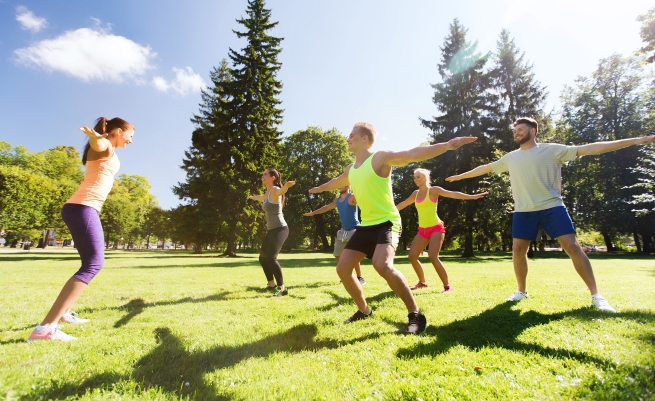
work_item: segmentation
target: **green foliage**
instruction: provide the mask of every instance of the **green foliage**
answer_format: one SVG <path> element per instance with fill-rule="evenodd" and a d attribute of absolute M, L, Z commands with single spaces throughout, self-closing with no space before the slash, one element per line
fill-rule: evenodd
<path fill-rule="evenodd" d="M 341 227 L 340 220 L 336 211 L 309 217 L 302 216 L 302 214 L 319 208 L 333 201 L 337 193 L 333 192 L 317 194 L 309 194 L 308 190 L 343 173 L 347 165 L 353 162 L 353 157 L 348 153 L 346 139 L 340 132 L 335 129 L 324 131 L 319 127 L 309 127 L 285 138 L 282 145 L 282 153 L 285 163 L 281 168 L 289 180 L 296 180 L 297 184 L 287 192 L 284 210 L 284 216 L 290 228 L 290 236 L 284 246 L 291 247 L 297 247 L 303 245 L 306 239 L 310 238 L 315 247 L 320 237 L 324 249 L 328 249 L 329 245 L 327 237 L 333 238 Z"/>
<path fill-rule="evenodd" d="M 644 119 L 644 95 L 642 88 L 641 66 L 637 59 L 631 57 L 625 58 L 616 54 L 600 61 L 597 69 L 590 78 L 583 77 L 577 78 L 575 87 L 567 87 L 562 95 L 563 110 L 558 129 L 567 143 L 578 145 L 593 142 L 624 139 L 643 135 Z M 628 203 L 634 199 L 637 177 L 632 171 L 638 158 L 639 147 L 631 147 L 601 155 L 584 157 L 562 169 L 567 182 L 564 191 L 572 218 L 580 228 L 598 230 L 604 237 L 609 251 L 613 250 L 613 240 L 621 235 L 634 232 L 637 228 L 637 221 Z"/>
<path fill-rule="evenodd" d="M 643 41 L 647 44 L 639 50 L 648 56 L 647 62 L 651 63 L 655 62 L 655 8 L 651 8 L 648 12 L 638 17 L 636 21 L 642 22 L 642 25 L 640 29 L 640 35 Z"/>
<path fill-rule="evenodd" d="M 116 180 L 103 206 L 100 216 L 105 236 L 105 241 L 109 244 L 113 243 L 116 248 L 119 241 L 126 240 L 130 243 L 135 239 L 140 239 L 146 236 L 142 231 L 143 224 L 149 211 L 158 206 L 155 197 L 149 193 L 150 185 L 145 177 L 137 175 L 120 174 Z"/>
<path fill-rule="evenodd" d="M 61 207 L 74 192 L 82 178 L 80 155 L 74 147 L 60 146 L 42 152 L 30 153 L 25 146 L 12 146 L 8 143 L 0 141 L 0 227 L 13 232 L 15 237 L 38 238 L 44 229 L 55 229 L 61 238 L 69 238 L 69 233 L 61 218 Z"/>

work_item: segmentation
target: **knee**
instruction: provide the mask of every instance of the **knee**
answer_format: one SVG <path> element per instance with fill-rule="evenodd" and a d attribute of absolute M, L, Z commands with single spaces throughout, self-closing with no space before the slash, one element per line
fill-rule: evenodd
<path fill-rule="evenodd" d="M 378 273 L 378 274 L 384 278 L 386 278 L 394 273 L 395 269 L 394 268 L 391 264 L 384 262 L 380 263 L 373 263 L 374 270 L 375 269 Z"/>
<path fill-rule="evenodd" d="M 419 257 L 421 253 L 422 252 L 414 252 L 410 251 L 409 255 L 408 253 L 408 260 L 409 258 L 410 262 L 414 262 L 418 261 Z"/>
<path fill-rule="evenodd" d="M 512 251 L 514 255 L 519 256 L 521 256 L 526 255 L 529 247 L 529 243 L 526 245 L 514 243 L 512 246 Z"/>

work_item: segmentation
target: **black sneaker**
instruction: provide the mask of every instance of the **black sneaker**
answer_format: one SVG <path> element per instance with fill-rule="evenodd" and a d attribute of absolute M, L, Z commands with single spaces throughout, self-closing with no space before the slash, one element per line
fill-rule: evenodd
<path fill-rule="evenodd" d="M 358 279 L 358 280 L 362 286 L 366 284 L 366 280 L 362 277 L 361 276 L 356 278 Z"/>
<path fill-rule="evenodd" d="M 366 319 L 372 316 L 372 309 L 368 315 L 358 310 L 356 313 L 344 321 L 344 324 L 352 323 L 353 322 Z"/>
<path fill-rule="evenodd" d="M 279 297 L 288 295 L 288 291 L 286 287 L 285 288 L 284 290 L 280 290 L 279 287 L 274 294 L 273 297 Z"/>
<path fill-rule="evenodd" d="M 408 318 L 409 322 L 407 328 L 406 333 L 415 335 L 423 332 L 427 326 L 427 322 L 425 316 L 419 312 L 412 312 L 408 314 Z"/>

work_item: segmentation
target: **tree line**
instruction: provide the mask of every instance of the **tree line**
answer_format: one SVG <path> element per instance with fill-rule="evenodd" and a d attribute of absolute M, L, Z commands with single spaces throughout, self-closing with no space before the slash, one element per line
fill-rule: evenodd
<path fill-rule="evenodd" d="M 340 174 L 353 157 L 348 154 L 345 138 L 338 130 L 311 126 L 284 137 L 279 129 L 283 116 L 279 97 L 283 85 L 277 77 L 282 39 L 269 34 L 276 25 L 263 0 L 249 0 L 245 16 L 237 21 L 244 29 L 233 32 L 246 43 L 242 50 L 229 49 L 228 57 L 210 72 L 211 85 L 202 94 L 198 112 L 191 117 L 194 127 L 182 166 L 187 178 L 172 188 L 183 204 L 170 210 L 159 209 L 144 177 L 120 175 L 102 211 L 107 241 L 115 245 L 121 239 L 132 242 L 152 237 L 195 246 L 196 253 L 208 247 L 223 249 L 225 255 L 234 256 L 239 248 L 256 248 L 266 230 L 260 205 L 248 200 L 249 195 L 262 193 L 261 173 L 271 166 L 281 171 L 284 179 L 296 179 L 297 185 L 288 192 L 283 212 L 291 230 L 286 248 L 331 248 L 340 223 L 336 212 L 304 218 L 302 214 L 331 202 L 337 193 L 309 194 L 307 190 Z M 655 62 L 655 8 L 639 17 L 645 46 L 632 56 L 612 55 L 599 61 L 597 69 L 566 87 L 560 95 L 561 112 L 545 111 L 547 90 L 537 79 L 532 65 L 506 29 L 499 33 L 495 51 L 484 54 L 467 36 L 467 29 L 455 18 L 440 49 L 439 82 L 432 85 L 435 116 L 419 118 L 419 123 L 430 132 L 427 143 L 444 142 L 456 136 L 478 136 L 476 143 L 425 162 L 394 169 L 392 179 L 397 204 L 415 189 L 412 178 L 415 167 L 430 169 L 434 185 L 442 185 L 451 190 L 473 193 L 491 190 L 488 196 L 472 203 L 440 199 L 439 214 L 449 228 L 445 246 L 463 247 L 463 256 L 472 257 L 476 250 L 511 249 L 511 214 L 513 206 L 508 177 L 492 175 L 445 184 L 444 178 L 493 161 L 515 148 L 511 124 L 519 116 L 535 117 L 540 125 L 538 141 L 577 144 L 647 135 L 655 132 L 655 84 L 649 64 Z M 640 252 L 655 251 L 655 150 L 632 147 L 597 157 L 585 157 L 564 167 L 563 196 L 578 229 L 600 231 L 609 252 L 615 249 L 619 237 L 631 234 Z M 68 173 L 55 173 L 37 162 L 23 162 L 26 152 L 3 143 L 0 167 L 0 227 L 29 236 L 50 226 L 64 232 L 58 210 L 82 178 L 78 153 L 73 147 L 59 147 L 39 153 L 38 160 L 52 159 L 55 166 L 66 166 Z M 401 211 L 403 222 L 402 246 L 409 245 L 417 227 L 417 216 L 413 207 Z"/>

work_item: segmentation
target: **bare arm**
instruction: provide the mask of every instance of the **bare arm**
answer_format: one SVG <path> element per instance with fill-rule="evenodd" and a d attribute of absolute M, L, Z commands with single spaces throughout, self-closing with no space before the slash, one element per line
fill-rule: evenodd
<path fill-rule="evenodd" d="M 85 127 L 79 128 L 89 139 L 90 148 L 96 152 L 100 153 L 110 149 L 112 145 L 108 139 L 108 132 L 102 135 L 97 132 L 93 129 L 83 126 Z"/>
<path fill-rule="evenodd" d="M 352 165 L 351 163 L 346 169 L 340 176 L 333 179 L 317 187 L 311 188 L 308 192 L 314 194 L 326 191 L 335 190 L 343 186 L 349 185 L 348 174 L 349 170 Z"/>
<path fill-rule="evenodd" d="M 432 145 L 415 147 L 415 148 L 409 150 L 397 152 L 390 151 L 386 152 L 386 156 L 383 163 L 392 166 L 403 166 L 413 162 L 423 161 L 440 155 L 450 150 L 454 150 L 466 144 L 476 141 L 478 137 L 456 137 L 445 143 L 440 143 Z"/>
<path fill-rule="evenodd" d="M 351 193 L 349 197 L 348 196 L 348 201 L 349 205 L 354 206 L 358 205 L 354 194 Z"/>
<path fill-rule="evenodd" d="M 401 202 L 397 205 L 396 206 L 397 210 L 399 211 L 412 204 L 415 202 L 416 195 L 417 191 L 414 191 L 406 200 Z"/>
<path fill-rule="evenodd" d="M 452 191 L 446 190 L 440 187 L 432 187 L 431 190 L 439 196 L 456 199 L 463 200 L 472 200 L 479 199 L 485 196 L 489 191 L 485 192 L 471 195 L 456 191 Z"/>
<path fill-rule="evenodd" d="M 279 197 L 283 195 L 287 192 L 289 188 L 295 185 L 295 181 L 288 181 L 281 187 L 283 188 L 279 188 L 275 186 L 272 187 L 271 191 L 271 195 L 275 197 Z"/>
<path fill-rule="evenodd" d="M 446 182 L 452 182 L 457 181 L 463 179 L 471 178 L 487 174 L 493 171 L 489 165 L 482 165 L 475 168 L 467 172 L 457 175 L 446 178 Z"/>
<path fill-rule="evenodd" d="M 263 202 L 265 199 L 266 195 L 264 194 L 260 195 L 252 195 L 247 198 L 253 200 L 260 202 Z"/>
<path fill-rule="evenodd" d="M 596 155 L 613 151 L 635 145 L 643 145 L 655 143 L 655 134 L 650 136 L 648 136 L 637 138 L 633 138 L 611 141 L 591 143 L 577 147 L 577 156 L 592 155 Z"/>
<path fill-rule="evenodd" d="M 336 208 L 336 197 L 335 200 L 329 204 L 325 205 L 317 210 L 306 213 L 303 214 L 303 216 L 309 217 L 317 214 L 321 214 Z"/>

